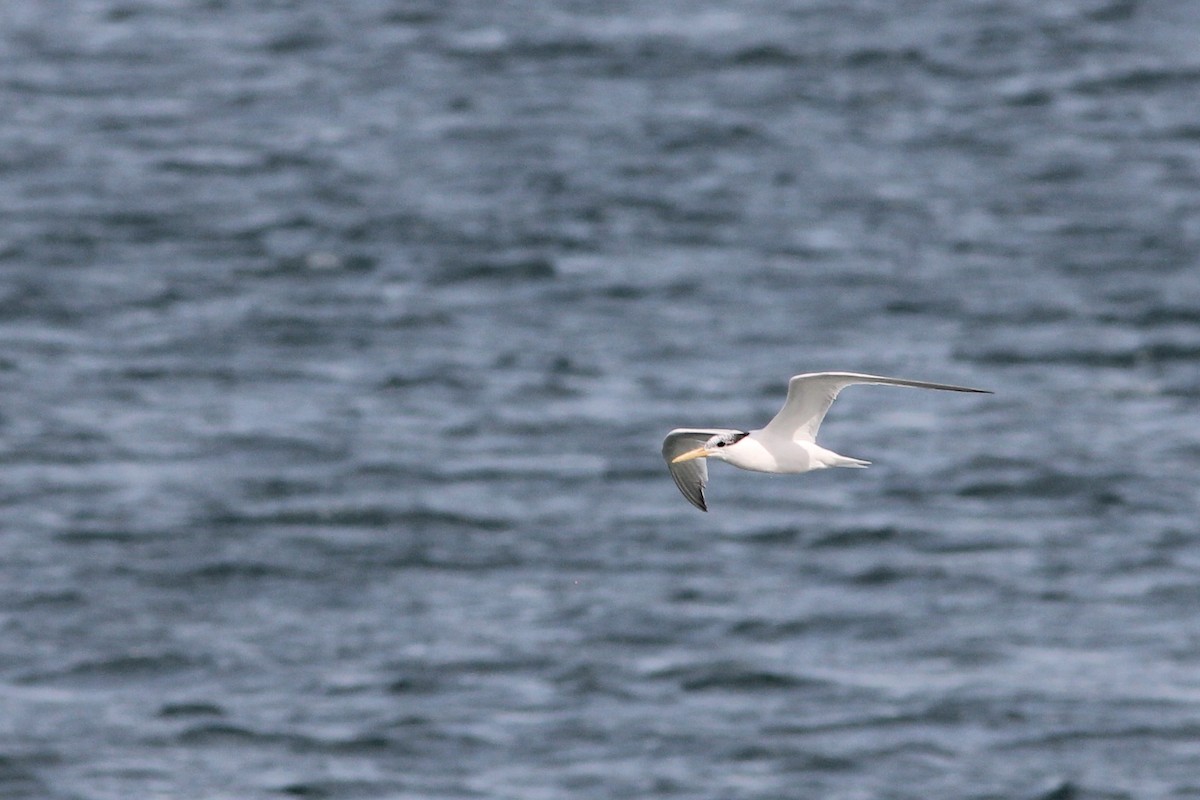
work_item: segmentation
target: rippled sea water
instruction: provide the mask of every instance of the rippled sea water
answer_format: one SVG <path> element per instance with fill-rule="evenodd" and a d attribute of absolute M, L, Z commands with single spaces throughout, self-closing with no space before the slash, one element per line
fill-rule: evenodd
<path fill-rule="evenodd" d="M 7 0 L 0 24 L 0 797 L 21 799 L 232 798 L 1193 798 L 1200 797 L 1200 426 L 1200 10 L 1167 0 L 748 2 L 252 2 L 248 0 Z M 991 397 L 872 387 L 848 389 L 822 430 L 829 447 L 874 462 L 872 469 L 776 478 L 713 466 L 707 516 L 678 496 L 657 451 L 675 425 L 756 428 L 778 409 L 789 374 L 825 368 L 988 386 Z"/>

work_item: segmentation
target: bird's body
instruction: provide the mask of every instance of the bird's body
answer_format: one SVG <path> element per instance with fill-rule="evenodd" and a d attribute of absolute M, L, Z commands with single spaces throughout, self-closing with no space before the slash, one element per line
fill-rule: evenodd
<path fill-rule="evenodd" d="M 771 473 L 794 474 L 830 467 L 865 467 L 871 462 L 841 455 L 818 445 L 815 439 L 823 418 L 840 391 L 848 385 L 869 383 L 974 393 L 990 393 L 986 390 L 856 373 L 828 372 L 796 375 L 789 380 L 787 400 L 778 414 L 763 428 L 750 431 L 723 429 L 675 429 L 668 434 L 663 444 L 663 454 L 678 488 L 692 504 L 707 512 L 703 489 L 707 482 L 706 459 L 715 458 L 747 470 Z"/>
<path fill-rule="evenodd" d="M 866 466 L 869 462 L 842 456 L 818 445 L 814 442 L 796 441 L 779 437 L 764 436 L 762 429 L 754 431 L 735 444 L 726 447 L 720 455 L 720 459 L 744 470 L 782 474 L 796 474 L 833 466 Z"/>

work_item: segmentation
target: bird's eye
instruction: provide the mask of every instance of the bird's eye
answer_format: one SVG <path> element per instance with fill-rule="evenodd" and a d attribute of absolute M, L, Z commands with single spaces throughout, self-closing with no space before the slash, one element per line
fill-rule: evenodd
<path fill-rule="evenodd" d="M 718 447 L 725 447 L 727 443 L 724 441 L 718 441 L 716 445 Z"/>

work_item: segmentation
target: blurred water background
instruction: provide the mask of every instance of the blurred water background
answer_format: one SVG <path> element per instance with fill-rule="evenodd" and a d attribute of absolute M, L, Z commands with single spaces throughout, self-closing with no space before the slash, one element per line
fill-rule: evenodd
<path fill-rule="evenodd" d="M 397 1 L 5 0 L 0 22 L 0 797 L 57 800 L 152 798 L 682 798 L 1200 798 L 1200 368 L 1200 4 L 1152 0 Z M 757 427 L 778 409 L 789 374 L 826 368 L 988 386 L 996 395 L 973 397 L 866 386 L 845 392 L 822 431 L 831 448 L 875 462 L 872 469 L 772 478 L 714 465 L 708 516 L 678 496 L 657 451 L 675 425 Z"/>

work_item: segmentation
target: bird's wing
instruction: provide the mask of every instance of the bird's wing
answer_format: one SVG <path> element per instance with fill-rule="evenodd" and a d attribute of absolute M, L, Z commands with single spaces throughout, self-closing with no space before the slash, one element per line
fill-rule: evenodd
<path fill-rule="evenodd" d="M 764 436 L 771 437 L 789 438 L 795 441 L 813 442 L 825 415 L 840 391 L 847 386 L 858 384 L 879 384 L 974 393 L 990 393 L 990 391 L 968 387 L 864 374 L 841 372 L 798 374 L 789 379 L 787 399 L 779 412 L 763 429 Z"/>
<path fill-rule="evenodd" d="M 714 436 L 732 432 L 727 429 L 673 429 L 664 439 L 662 453 L 677 487 L 689 502 L 703 511 L 708 511 L 703 491 L 708 479 L 706 458 L 698 458 L 679 463 L 672 463 L 675 457 L 701 446 Z"/>

